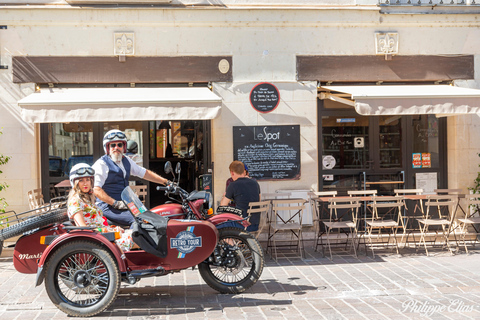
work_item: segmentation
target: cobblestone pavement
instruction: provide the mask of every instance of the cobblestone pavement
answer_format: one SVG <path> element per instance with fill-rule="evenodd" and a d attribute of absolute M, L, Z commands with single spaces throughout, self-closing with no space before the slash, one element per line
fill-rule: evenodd
<path fill-rule="evenodd" d="M 133 286 L 123 284 L 120 294 L 113 305 L 94 319 L 337 319 L 480 319 L 480 249 L 467 255 L 463 252 L 453 256 L 444 252 L 437 252 L 427 258 L 423 253 L 397 255 L 390 252 L 372 258 L 361 255 L 357 257 L 335 255 L 333 261 L 309 250 L 305 259 L 280 259 L 276 262 L 267 256 L 266 266 L 259 282 L 245 293 L 236 295 L 219 294 L 204 283 L 197 270 L 188 270 L 168 276 L 144 279 Z M 34 288 L 35 276 L 16 273 L 10 257 L 2 257 L 0 261 L 0 319 L 69 319 L 49 301 L 44 285 Z"/>

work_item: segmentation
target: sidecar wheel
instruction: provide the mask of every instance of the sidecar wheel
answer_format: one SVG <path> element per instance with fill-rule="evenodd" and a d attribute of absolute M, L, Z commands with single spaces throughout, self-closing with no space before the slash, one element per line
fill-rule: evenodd
<path fill-rule="evenodd" d="M 248 289 L 256 283 L 260 277 L 264 266 L 264 258 L 263 251 L 257 240 L 248 232 L 237 228 L 223 228 L 219 230 L 219 242 L 217 245 L 218 252 L 221 257 L 220 263 L 204 262 L 198 265 L 200 274 L 205 282 L 212 288 L 222 293 L 240 293 Z"/>
<path fill-rule="evenodd" d="M 120 288 L 120 274 L 116 261 L 108 250 L 98 244 L 88 241 L 81 240 L 68 243 L 57 250 L 45 265 L 46 274 L 45 283 L 48 295 L 53 304 L 68 315 L 78 317 L 88 317 L 96 315 L 109 307 L 116 297 Z"/>

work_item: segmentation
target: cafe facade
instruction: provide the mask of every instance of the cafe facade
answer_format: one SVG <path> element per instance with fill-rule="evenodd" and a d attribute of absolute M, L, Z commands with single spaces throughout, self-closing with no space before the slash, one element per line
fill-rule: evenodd
<path fill-rule="evenodd" d="M 0 76 L 1 117 L 0 153 L 13 158 L 1 170 L 0 178 L 10 186 L 2 192 L 11 210 L 25 211 L 28 207 L 26 193 L 40 187 L 46 199 L 65 191 L 59 185 L 68 179 L 69 168 L 79 162 L 92 163 L 103 154 L 102 139 L 104 133 L 115 128 L 125 131 L 131 145 L 136 145 L 129 154 L 138 163 L 162 175 L 165 162 L 182 163 L 181 183 L 187 190 L 204 189 L 211 190 L 217 203 L 222 197 L 229 174 L 228 165 L 235 159 L 244 161 L 264 193 L 295 189 L 299 194 L 323 190 L 377 189 L 386 195 L 396 188 L 460 188 L 466 190 L 473 185 L 479 171 L 480 49 L 479 7 L 469 2 L 452 6 L 392 4 L 364 1 L 332 4 L 315 1 L 246 1 L 223 1 L 222 7 L 206 1 L 158 1 L 151 4 L 140 4 L 76 1 L 42 2 L 26 6 L 19 0 L 0 8 Z M 156 205 L 165 200 L 153 185 L 148 185 L 148 205 Z M 131 184 L 143 184 L 139 179 Z"/>

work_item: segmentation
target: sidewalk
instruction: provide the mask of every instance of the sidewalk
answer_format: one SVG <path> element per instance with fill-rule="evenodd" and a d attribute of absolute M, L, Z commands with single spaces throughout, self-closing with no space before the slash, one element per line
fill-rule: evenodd
<path fill-rule="evenodd" d="M 124 284 L 116 301 L 108 310 L 93 319 L 335 319 L 480 319 L 480 249 L 467 255 L 463 252 L 453 256 L 443 250 L 427 258 L 423 253 L 399 255 L 388 252 L 373 259 L 362 254 L 357 257 L 336 255 L 332 261 L 308 249 L 306 259 L 279 259 L 278 263 L 267 257 L 266 266 L 259 282 L 247 292 L 237 295 L 220 295 L 204 283 L 197 270 L 186 270 L 180 273 L 156 278 L 147 278 L 132 286 Z M 71 319 L 54 307 L 47 296 L 44 285 L 34 288 L 35 275 L 27 275 L 16 272 L 10 257 L 2 257 L 0 264 L 0 319 Z"/>

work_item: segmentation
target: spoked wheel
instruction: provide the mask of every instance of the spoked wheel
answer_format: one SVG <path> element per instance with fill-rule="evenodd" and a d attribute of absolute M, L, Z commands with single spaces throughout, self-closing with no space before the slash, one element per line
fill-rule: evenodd
<path fill-rule="evenodd" d="M 238 228 L 223 228 L 219 230 L 219 242 L 212 256 L 209 260 L 198 265 L 200 274 L 206 283 L 214 289 L 222 293 L 240 293 L 246 290 L 255 284 L 260 277 L 264 266 L 264 257 L 262 249 L 258 242 L 250 233 Z"/>
<path fill-rule="evenodd" d="M 120 275 L 117 264 L 115 260 L 107 249 L 98 244 L 87 241 L 73 241 L 59 248 L 49 260 L 46 265 L 46 290 L 52 302 L 61 310 L 69 315 L 79 317 L 87 317 L 95 315 L 103 311 L 113 302 L 117 295 L 120 287 Z"/>

